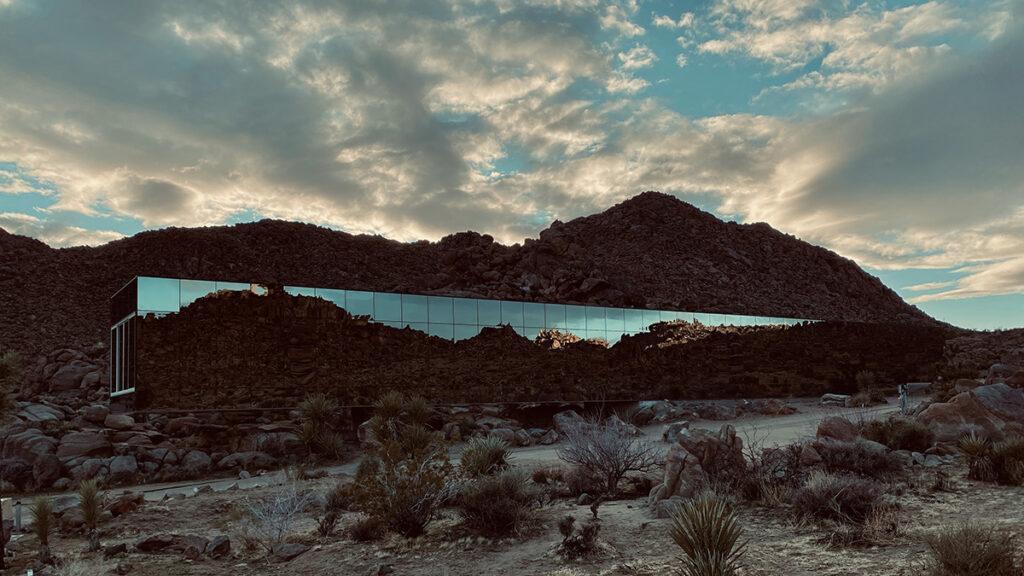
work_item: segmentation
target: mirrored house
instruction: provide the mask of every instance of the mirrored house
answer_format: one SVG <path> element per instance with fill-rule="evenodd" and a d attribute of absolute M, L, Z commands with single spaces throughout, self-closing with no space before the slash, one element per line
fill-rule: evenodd
<path fill-rule="evenodd" d="M 586 339 L 601 339 L 614 346 L 623 336 L 644 332 L 654 323 L 677 320 L 696 321 L 706 325 L 791 325 L 809 321 L 805 319 L 666 310 L 637 309 L 584 305 L 484 299 L 301 286 L 284 286 L 285 291 L 291 294 L 325 299 L 356 316 L 367 316 L 370 321 L 397 328 L 408 328 L 441 338 L 456 341 L 475 337 L 484 328 L 506 325 L 528 339 L 536 339 L 542 331 L 554 329 Z M 200 298 L 222 290 L 266 292 L 260 284 L 140 276 L 132 280 L 111 298 L 111 397 L 135 392 L 134 363 L 137 339 L 132 320 L 140 316 L 173 314 Z"/>

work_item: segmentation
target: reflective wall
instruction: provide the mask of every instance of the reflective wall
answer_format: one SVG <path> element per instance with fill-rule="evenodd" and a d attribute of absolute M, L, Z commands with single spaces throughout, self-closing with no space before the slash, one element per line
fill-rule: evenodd
<path fill-rule="evenodd" d="M 707 325 L 790 325 L 809 320 L 788 318 L 606 307 L 418 295 L 291 286 L 284 289 L 291 294 L 322 298 L 332 302 L 354 315 L 367 315 L 374 321 L 398 328 L 410 327 L 432 335 L 452 340 L 460 340 L 476 336 L 482 328 L 507 324 L 527 338 L 533 339 L 544 329 L 557 329 L 587 339 L 603 339 L 614 345 L 623 335 L 646 331 L 651 324 L 673 320 L 698 321 Z M 137 281 L 138 313 L 172 313 L 206 295 L 221 290 L 243 290 L 264 291 L 260 286 L 246 283 L 139 277 Z"/>

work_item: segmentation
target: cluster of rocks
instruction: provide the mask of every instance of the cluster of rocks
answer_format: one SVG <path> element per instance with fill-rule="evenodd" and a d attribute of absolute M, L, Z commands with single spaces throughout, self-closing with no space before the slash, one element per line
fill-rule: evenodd
<path fill-rule="evenodd" d="M 0 430 L 2 449 L 0 467 L 7 490 L 67 490 L 83 480 L 96 478 L 108 484 L 119 484 L 141 481 L 161 481 L 200 476 L 216 471 L 258 470 L 274 467 L 282 457 L 300 452 L 301 444 L 293 421 L 273 421 L 265 417 L 255 417 L 253 422 L 229 424 L 219 415 L 170 417 L 161 415 L 138 421 L 128 414 L 113 414 L 106 404 L 88 404 L 77 410 L 46 401 L 33 403 L 18 402 L 15 416 Z"/>
<path fill-rule="evenodd" d="M 662 481 L 652 488 L 648 498 L 648 503 L 657 517 L 666 517 L 683 501 L 692 497 L 709 484 L 711 478 L 725 475 L 739 478 L 747 468 L 743 452 L 743 440 L 737 436 L 734 426 L 724 424 L 717 433 L 701 429 L 691 429 L 682 425 L 671 437 L 666 429 L 666 437 L 673 442 L 666 455 Z"/>
<path fill-rule="evenodd" d="M 972 432 L 992 439 L 1000 439 L 1008 435 L 1024 435 L 1024 388 L 1018 387 L 1017 376 L 1021 374 L 1020 369 L 1005 369 L 998 364 L 988 373 L 985 384 L 966 382 L 957 384 L 956 394 L 946 402 L 936 402 L 922 406 L 916 416 L 919 421 L 925 423 L 934 433 L 938 441 L 950 443 L 956 442 L 962 435 Z"/>

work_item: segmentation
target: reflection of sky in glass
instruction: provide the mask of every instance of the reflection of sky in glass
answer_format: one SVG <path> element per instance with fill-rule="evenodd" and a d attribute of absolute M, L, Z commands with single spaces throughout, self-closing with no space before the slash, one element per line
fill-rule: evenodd
<path fill-rule="evenodd" d="M 614 308 L 608 307 L 475 299 L 286 286 L 285 290 L 291 294 L 320 297 L 356 315 L 369 315 L 376 321 L 395 328 L 410 327 L 445 339 L 463 340 L 477 335 L 483 326 L 510 325 L 518 333 L 532 340 L 544 329 L 557 329 L 590 339 L 603 339 L 614 345 L 625 334 L 634 334 L 646 331 L 651 324 L 678 320 L 689 321 L 696 320 L 707 325 L 748 326 L 770 324 L 795 325 L 803 320 L 757 316 Z M 137 281 L 138 291 L 138 308 L 139 312 L 172 313 L 202 297 L 218 290 L 250 290 L 254 285 L 237 282 L 207 281 L 139 277 Z"/>

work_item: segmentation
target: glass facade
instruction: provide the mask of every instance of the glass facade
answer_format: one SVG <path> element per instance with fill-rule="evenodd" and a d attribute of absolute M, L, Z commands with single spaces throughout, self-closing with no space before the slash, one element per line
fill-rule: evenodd
<path fill-rule="evenodd" d="M 409 327 L 450 340 L 462 340 L 477 335 L 481 328 L 508 325 L 520 334 L 533 339 L 543 330 L 554 329 L 575 334 L 581 338 L 602 339 L 614 345 L 622 336 L 646 331 L 651 324 L 674 320 L 697 321 L 709 325 L 791 325 L 810 320 L 789 318 L 577 305 L 419 295 L 295 286 L 285 286 L 289 294 L 323 298 L 345 309 L 352 314 L 369 316 L 371 320 L 399 328 Z M 137 309 L 139 314 L 155 313 L 159 314 L 172 313 L 206 295 L 221 290 L 262 290 L 258 285 L 233 282 L 203 281 L 145 277 L 138 277 L 137 282 Z"/>

